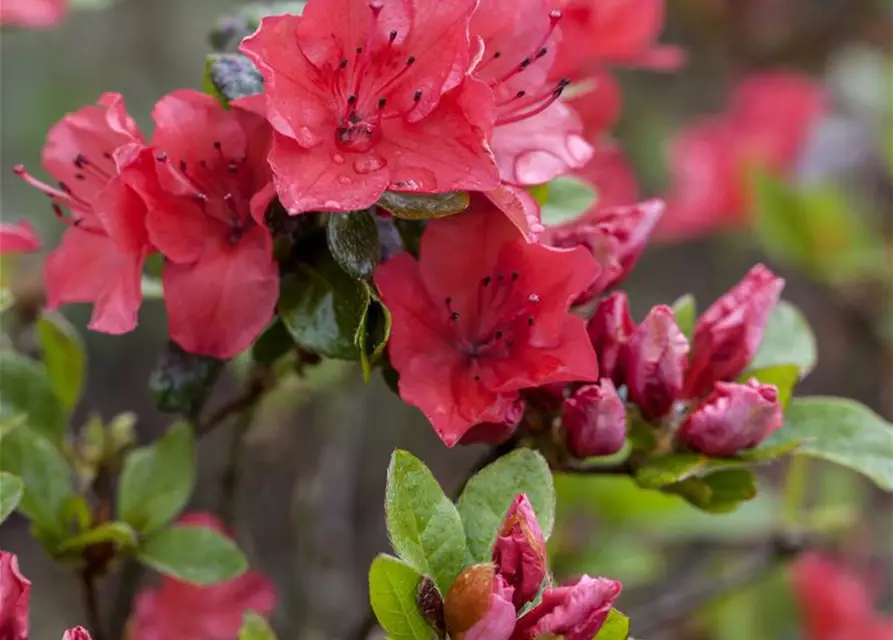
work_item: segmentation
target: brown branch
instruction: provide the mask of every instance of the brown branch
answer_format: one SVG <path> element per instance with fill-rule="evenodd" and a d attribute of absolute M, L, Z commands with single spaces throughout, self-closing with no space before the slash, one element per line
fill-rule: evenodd
<path fill-rule="evenodd" d="M 93 640 L 106 640 L 106 636 L 103 630 L 102 619 L 100 612 L 99 601 L 97 595 L 97 588 L 95 576 L 93 570 L 88 566 L 81 574 L 81 579 L 85 610 L 89 627 L 89 631 Z"/>

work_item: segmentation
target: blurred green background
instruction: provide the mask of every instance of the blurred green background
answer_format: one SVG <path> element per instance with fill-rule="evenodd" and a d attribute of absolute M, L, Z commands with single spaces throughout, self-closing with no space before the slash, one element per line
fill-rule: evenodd
<path fill-rule="evenodd" d="M 386 548 L 381 503 L 387 457 L 396 445 L 422 456 L 446 487 L 455 486 L 480 453 L 473 448 L 447 452 L 417 412 L 402 405 L 377 379 L 366 387 L 355 369 L 331 370 L 320 388 L 286 387 L 267 402 L 243 452 L 237 528 L 241 543 L 257 568 L 273 577 L 281 595 L 274 621 L 283 638 L 341 638 L 366 615 L 366 571 L 372 555 Z M 890 248 L 893 225 L 893 176 L 888 161 L 891 143 L 891 3 L 868 0 L 670 0 L 664 41 L 686 47 L 690 64 L 677 73 L 619 71 L 625 92 L 624 115 L 616 135 L 633 160 L 646 194 L 660 194 L 666 187 L 666 146 L 675 129 L 696 115 L 721 110 L 730 87 L 748 70 L 780 66 L 802 70 L 827 83 L 835 110 L 819 127 L 805 152 L 796 178 L 804 183 L 832 184 L 842 195 L 839 213 Z M 228 0 L 122 0 L 103 10 L 75 12 L 59 29 L 39 32 L 4 31 L 0 40 L 0 135 L 2 219 L 31 219 L 50 248 L 63 230 L 43 196 L 13 177 L 11 167 L 21 162 L 40 175 L 40 151 L 47 129 L 66 113 L 92 102 L 105 90 L 124 93 L 131 113 L 148 132 L 150 107 L 160 95 L 180 87 L 200 87 L 210 25 L 239 3 Z M 701 583 L 753 552 L 776 526 L 778 501 L 772 492 L 785 471 L 782 464 L 765 471 L 762 496 L 729 516 L 707 516 L 670 497 L 641 491 L 625 478 L 559 478 L 560 527 L 550 544 L 558 574 L 602 573 L 626 582 L 620 607 L 633 617 L 633 630 L 647 628 L 650 607 L 674 591 Z M 842 282 L 810 269 L 777 250 L 767 257 L 760 248 L 766 237 L 744 233 L 650 248 L 626 285 L 637 318 L 651 306 L 693 292 L 703 308 L 738 279 L 755 260 L 766 260 L 789 280 L 784 296 L 802 308 L 813 324 L 820 344 L 820 365 L 798 391 L 855 397 L 890 419 L 893 415 L 893 354 L 889 289 L 883 273 L 890 257 L 873 271 Z M 152 302 L 143 305 L 140 328 L 123 338 L 85 333 L 91 362 L 88 391 L 74 424 L 95 410 L 108 418 L 124 410 L 136 411 L 141 440 L 151 440 L 169 421 L 150 404 L 145 383 L 165 338 L 163 310 Z M 798 637 L 796 614 L 782 572 L 774 572 L 750 589 L 644 638 L 737 640 Z M 887 569 L 891 566 L 891 500 L 846 471 L 813 462 L 809 496 L 842 546 L 861 550 Z M 19 553 L 24 572 L 33 580 L 32 633 L 35 640 L 57 638 L 62 627 L 83 621 L 77 580 L 48 559 L 29 537 L 24 521 L 12 519 L 0 534 L 0 547 Z M 231 434 L 222 429 L 201 443 L 201 482 L 192 505 L 213 508 Z M 19 290 L 39 298 L 39 258 L 23 260 L 16 276 Z M 218 385 L 212 404 L 234 393 L 240 381 L 234 376 Z M 87 308 L 65 310 L 80 329 L 86 325 Z M 111 610 L 118 586 L 109 582 L 104 605 Z"/>

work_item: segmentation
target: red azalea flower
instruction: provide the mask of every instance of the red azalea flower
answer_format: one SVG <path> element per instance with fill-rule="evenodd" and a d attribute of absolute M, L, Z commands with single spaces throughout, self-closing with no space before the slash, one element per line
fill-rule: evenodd
<path fill-rule="evenodd" d="M 0 25 L 11 25 L 20 27 L 40 29 L 56 26 L 66 15 L 68 11 L 68 0 L 3 0 L 0 4 Z"/>
<path fill-rule="evenodd" d="M 454 91 L 469 65 L 467 24 L 477 0 L 442 2 L 435 0 L 310 0 L 301 17 L 289 15 L 264 18 L 259 31 L 242 42 L 241 50 L 253 60 L 264 74 L 267 118 L 275 131 L 270 160 L 281 202 L 292 214 L 311 210 L 346 211 L 372 206 L 386 189 L 431 193 L 454 190 L 491 190 L 498 185 L 497 172 L 487 144 L 489 114 L 475 114 L 488 99 L 489 90 L 479 83 L 465 83 Z"/>
<path fill-rule="evenodd" d="M 673 185 L 668 201 L 668 212 L 657 229 L 659 237 L 670 239 L 692 237 L 723 228 L 739 226 L 746 222 L 749 205 L 744 179 L 747 166 L 755 164 L 781 175 L 790 173 L 815 123 L 826 110 L 826 101 L 822 87 L 807 77 L 783 71 L 771 71 L 753 75 L 743 80 L 733 91 L 728 109 L 724 114 L 702 118 L 680 131 L 670 147 L 669 162 Z"/>
<path fill-rule="evenodd" d="M 893 635 L 893 618 L 874 612 L 872 604 L 873 596 L 864 579 L 836 560 L 815 551 L 802 555 L 791 568 L 791 577 L 793 588 L 802 616 L 808 640 L 889 640 Z"/>
<path fill-rule="evenodd" d="M 213 97 L 190 90 L 175 91 L 159 100 L 152 113 L 157 126 L 150 149 L 142 154 L 153 164 L 147 169 L 125 171 L 125 178 L 142 193 L 151 207 L 145 223 L 153 245 L 167 258 L 162 275 L 171 338 L 189 352 L 230 359 L 246 349 L 269 322 L 278 296 L 279 274 L 272 253 L 272 239 L 262 220 L 273 193 L 266 158 L 269 136 L 264 119 L 240 109 L 225 110 Z"/>
<path fill-rule="evenodd" d="M 601 628 L 622 588 L 621 583 L 603 578 L 593 578 L 585 575 L 568 585 L 546 589 L 540 604 L 519 619 L 511 640 L 531 640 L 542 637 L 560 636 L 566 640 L 590 640 L 596 636 Z"/>
<path fill-rule="evenodd" d="M 58 189 L 40 182 L 18 165 L 15 172 L 28 182 L 50 196 L 57 216 L 69 223 L 60 245 L 46 258 L 45 271 L 48 304 L 51 308 L 74 302 L 93 302 L 94 308 L 89 328 L 116 335 L 135 328 L 141 297 L 140 283 L 143 264 L 151 248 L 144 226 L 146 207 L 142 199 L 124 183 L 118 173 L 137 161 L 137 151 L 144 140 L 136 124 L 127 113 L 121 95 L 108 93 L 102 96 L 97 105 L 86 107 L 64 118 L 50 130 L 42 156 L 44 169 L 60 181 Z M 69 208 L 70 217 L 63 216 L 62 207 Z"/>
<path fill-rule="evenodd" d="M 467 212 L 430 222 L 422 237 L 418 263 L 406 252 L 383 263 L 375 272 L 375 282 L 394 319 L 389 348 L 390 360 L 400 374 L 400 396 L 408 403 L 421 408 L 447 446 L 453 446 L 474 424 L 503 421 L 518 397 L 519 390 L 554 382 L 597 380 L 597 362 L 581 319 L 567 312 L 570 302 L 598 276 L 598 265 L 584 249 L 560 250 L 525 242 L 514 227 L 484 198 L 476 197 Z"/>
<path fill-rule="evenodd" d="M 275 608 L 276 594 L 273 584 L 257 571 L 249 571 L 227 582 L 208 586 L 197 586 L 166 577 L 162 579 L 158 587 L 143 590 L 137 597 L 133 616 L 129 625 L 130 639 L 135 640 L 230 640 L 238 635 L 244 613 L 250 610 L 266 617 Z M 211 529 L 220 533 L 228 533 L 217 517 L 209 513 L 199 512 L 183 517 L 180 524 Z"/>
<path fill-rule="evenodd" d="M 13 554 L 0 550 L 0 637 L 4 640 L 28 640 L 29 634 L 28 615 L 31 584 L 20 572 L 18 565 L 17 557 Z"/>
<path fill-rule="evenodd" d="M 27 221 L 23 220 L 13 224 L 6 224 L 0 223 L 0 255 L 19 253 L 27 253 L 39 251 L 41 247 L 40 240 L 31 224 Z"/>
<path fill-rule="evenodd" d="M 78 626 L 73 628 L 66 630 L 63 636 L 62 640 L 93 640 L 87 630 L 80 626 Z"/>
<path fill-rule="evenodd" d="M 619 120 L 622 108 L 623 100 L 621 87 L 615 78 L 605 69 L 601 67 L 595 67 L 587 72 L 586 77 L 575 85 L 575 89 L 581 89 L 573 96 L 567 98 L 567 102 L 573 107 L 582 122 L 585 140 L 595 141 L 612 128 Z M 632 198 L 622 203 L 628 203 L 636 198 Z M 598 155 L 598 145 L 594 153 Z"/>
<path fill-rule="evenodd" d="M 563 80 L 556 82 L 549 78 L 560 34 L 556 28 L 561 18 L 561 11 L 550 11 L 547 0 L 499 0 L 483 0 L 472 17 L 470 28 L 473 52 L 479 61 L 471 71 L 471 75 L 489 86 L 493 92 L 495 103 L 495 127 L 491 143 L 502 180 L 511 184 L 531 185 L 544 183 L 559 175 L 583 166 L 592 155 L 592 147 L 581 137 L 582 125 L 573 110 L 557 100 L 569 81 Z"/>

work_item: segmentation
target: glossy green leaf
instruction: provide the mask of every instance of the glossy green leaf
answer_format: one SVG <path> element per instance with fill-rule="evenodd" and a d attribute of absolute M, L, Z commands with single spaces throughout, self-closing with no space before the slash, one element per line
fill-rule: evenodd
<path fill-rule="evenodd" d="M 21 478 L 12 474 L 0 471 L 0 524 L 7 519 L 20 503 L 24 492 L 24 484 Z"/>
<path fill-rule="evenodd" d="M 0 418 L 11 419 L 22 414 L 26 416 L 25 424 L 30 429 L 38 433 L 54 444 L 61 445 L 67 429 L 67 418 L 65 410 L 55 393 L 46 369 L 43 364 L 18 354 L 4 350 L 0 355 Z"/>
<path fill-rule="evenodd" d="M 132 451 L 125 460 L 119 483 L 117 506 L 118 517 L 146 535 L 157 530 L 171 521 L 189 501 L 196 479 L 196 456 L 194 436 L 191 425 L 184 421 L 170 427 L 164 435 L 152 444 Z"/>
<path fill-rule="evenodd" d="M 295 271 L 283 280 L 278 308 L 280 317 L 296 342 L 305 348 L 321 355 L 337 359 L 354 360 L 359 359 L 358 334 L 361 330 L 372 300 L 368 284 L 350 277 L 325 250 L 314 256 L 311 262 L 298 264 Z"/>
<path fill-rule="evenodd" d="M 474 560 L 481 562 L 489 561 L 496 536 L 513 501 L 521 493 L 525 493 L 532 504 L 546 539 L 550 536 L 554 525 L 555 509 L 555 496 L 552 475 L 548 464 L 540 453 L 527 449 L 519 449 L 501 458 L 474 475 L 469 481 L 457 503 L 465 530 L 469 549 Z"/>
<path fill-rule="evenodd" d="M 789 404 L 795 387 L 800 379 L 800 369 L 797 365 L 792 364 L 788 365 L 777 365 L 755 370 L 751 369 L 746 374 L 741 377 L 740 381 L 744 382 L 752 378 L 756 378 L 760 382 L 764 384 L 771 384 L 777 387 L 778 391 L 780 404 L 785 407 Z"/>
<path fill-rule="evenodd" d="M 394 217 L 409 220 L 423 220 L 440 218 L 450 216 L 463 211 L 469 207 L 470 197 L 467 192 L 451 192 L 431 194 L 424 194 L 401 192 L 384 192 L 377 204 L 385 209 Z"/>
<path fill-rule="evenodd" d="M 692 338 L 697 315 L 696 308 L 696 302 L 694 296 L 690 294 L 686 294 L 677 299 L 672 306 L 677 326 L 690 341 Z"/>
<path fill-rule="evenodd" d="M 380 554 L 374 559 L 369 572 L 369 589 L 371 606 L 382 628 L 395 640 L 431 640 L 435 637 L 433 630 L 420 613 L 417 602 L 418 588 L 423 576 L 417 570 L 398 559 L 388 555 Z"/>
<path fill-rule="evenodd" d="M 242 623 L 237 640 L 276 640 L 276 636 L 269 624 L 263 617 L 252 611 L 247 611 L 243 616 Z"/>
<path fill-rule="evenodd" d="M 228 106 L 229 102 L 241 98 L 261 93 L 263 89 L 263 77 L 251 60 L 241 54 L 233 53 L 207 55 L 205 66 L 205 90 L 219 99 L 224 106 Z"/>
<path fill-rule="evenodd" d="M 189 416 L 198 408 L 202 406 L 214 383 L 222 370 L 223 361 L 210 357 L 193 354 L 185 351 L 171 340 L 160 354 L 158 362 L 149 379 L 149 387 L 152 398 L 156 405 L 161 411 Z"/>
<path fill-rule="evenodd" d="M 547 226 L 557 226 L 576 220 L 595 205 L 597 198 L 595 190 L 587 183 L 581 179 L 569 176 L 553 179 L 548 185 L 548 200 L 541 208 L 541 215 L 542 223 Z"/>
<path fill-rule="evenodd" d="M 63 316 L 55 312 L 44 312 L 37 324 L 37 338 L 43 353 L 43 359 L 51 385 L 63 407 L 69 410 L 73 409 L 79 400 L 84 386 L 86 371 L 86 354 L 82 340 L 75 330 Z"/>
<path fill-rule="evenodd" d="M 769 437 L 763 446 L 781 446 L 796 441 L 802 442 L 797 454 L 825 459 L 853 470 L 869 478 L 886 491 L 893 491 L 893 426 L 867 407 L 852 400 L 830 397 L 804 397 L 793 399 L 785 413 L 785 425 Z"/>
<path fill-rule="evenodd" d="M 371 211 L 367 209 L 353 212 L 329 214 L 326 232 L 328 249 L 337 263 L 347 274 L 356 279 L 366 279 L 370 278 L 379 260 L 381 250 L 378 230 Z"/>
<path fill-rule="evenodd" d="M 392 546 L 401 558 L 423 574 L 431 576 L 441 593 L 447 593 L 454 580 L 464 568 L 468 553 L 461 519 L 455 505 L 444 494 L 440 486 L 428 468 L 418 459 L 406 451 L 396 450 L 392 456 L 388 467 L 385 503 L 387 527 Z"/>
<path fill-rule="evenodd" d="M 197 526 L 175 525 L 156 532 L 141 543 L 138 549 L 137 556 L 142 563 L 164 575 L 197 585 L 208 585 L 223 582 L 237 577 L 248 569 L 247 561 L 234 542 L 222 534 L 207 528 Z"/>
<path fill-rule="evenodd" d="M 61 543 L 58 550 L 63 553 L 80 551 L 89 546 L 105 543 L 112 543 L 119 549 L 135 549 L 138 542 L 138 534 L 129 524 L 122 522 L 106 522 L 94 528 L 67 539 Z"/>
<path fill-rule="evenodd" d="M 66 505 L 73 494 L 69 467 L 59 451 L 51 442 L 28 428 L 18 428 L 5 435 L 0 446 L 0 470 L 20 478 L 25 486 L 17 509 L 32 520 L 35 526 L 46 532 L 52 539 L 57 540 L 64 536 L 67 528 Z"/>
<path fill-rule="evenodd" d="M 749 500 L 755 497 L 757 493 L 755 476 L 749 470 L 741 468 L 734 469 L 723 469 L 702 477 L 688 477 L 678 483 L 664 487 L 665 491 L 679 495 L 698 508 L 713 513 L 726 513 L 735 509 L 741 502 Z"/>
<path fill-rule="evenodd" d="M 252 356 L 255 362 L 262 364 L 272 364 L 295 348 L 295 343 L 288 330 L 277 316 L 256 341 L 252 348 Z"/>
<path fill-rule="evenodd" d="M 630 623 L 628 618 L 617 610 L 612 608 L 601 629 L 593 640 L 626 640 L 629 636 Z"/>
<path fill-rule="evenodd" d="M 779 365 L 798 365 L 801 379 L 809 374 L 815 366 L 818 356 L 816 339 L 808 322 L 802 313 L 793 304 L 782 300 L 778 304 L 771 315 L 759 348 L 749 367 L 749 372 Z"/>

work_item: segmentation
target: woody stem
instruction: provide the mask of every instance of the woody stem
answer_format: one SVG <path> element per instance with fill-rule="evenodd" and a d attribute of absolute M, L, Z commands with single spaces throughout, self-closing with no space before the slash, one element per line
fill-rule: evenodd
<path fill-rule="evenodd" d="M 100 614 L 99 601 L 97 595 L 97 589 L 96 578 L 92 569 L 88 566 L 81 574 L 81 578 L 83 590 L 84 604 L 86 611 L 89 628 L 93 640 L 106 640 L 106 636 L 103 630 L 102 619 Z"/>

